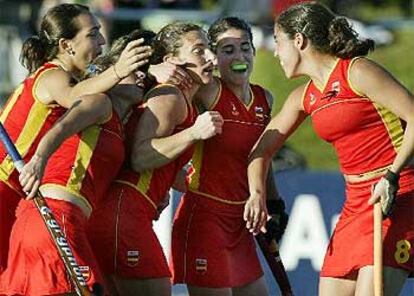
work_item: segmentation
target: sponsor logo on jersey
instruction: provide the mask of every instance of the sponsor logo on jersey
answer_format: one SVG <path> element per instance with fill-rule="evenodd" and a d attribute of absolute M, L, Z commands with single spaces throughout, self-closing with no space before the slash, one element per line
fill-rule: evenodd
<path fill-rule="evenodd" d="M 331 90 L 335 92 L 336 92 L 337 95 L 340 91 L 340 82 L 338 81 L 334 81 L 331 86 Z"/>
<path fill-rule="evenodd" d="M 231 110 L 232 115 L 237 116 L 239 115 L 239 112 L 234 104 L 235 103 L 231 103 L 232 107 L 232 112 Z"/>
<path fill-rule="evenodd" d="M 208 265 L 207 259 L 203 259 L 197 258 L 195 263 L 196 267 L 196 272 L 200 274 L 205 274 L 207 271 L 207 263 Z"/>
<path fill-rule="evenodd" d="M 339 94 L 340 90 L 340 82 L 338 81 L 334 81 L 331 85 L 331 90 L 327 91 L 324 95 L 322 99 L 327 99 L 328 101 L 335 97 Z"/>
<path fill-rule="evenodd" d="M 140 254 L 139 251 L 135 250 L 128 250 L 127 253 L 127 265 L 132 267 L 137 265 L 139 261 Z"/>
<path fill-rule="evenodd" d="M 314 94 L 312 93 L 310 93 L 310 104 L 311 106 L 315 104 L 316 102 L 316 98 Z"/>
<path fill-rule="evenodd" d="M 254 107 L 256 117 L 259 121 L 263 121 L 265 118 L 264 111 L 263 107 L 259 106 L 255 106 L 255 109 Z"/>
<path fill-rule="evenodd" d="M 87 281 L 90 279 L 91 275 L 90 267 L 88 266 L 79 266 L 79 269 L 81 273 L 84 280 Z"/>

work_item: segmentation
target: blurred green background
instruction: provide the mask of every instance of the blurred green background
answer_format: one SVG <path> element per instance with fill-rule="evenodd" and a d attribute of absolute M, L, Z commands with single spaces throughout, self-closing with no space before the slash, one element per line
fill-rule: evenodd
<path fill-rule="evenodd" d="M 394 38 L 393 44 L 378 48 L 368 56 L 382 65 L 388 70 L 408 88 L 412 93 L 414 90 L 414 77 L 413 73 L 414 65 L 414 27 L 403 27 L 399 29 L 393 30 Z M 292 135 L 288 141 L 288 145 L 304 156 L 310 169 L 337 170 L 338 166 L 336 154 L 329 144 L 319 139 L 313 131 L 311 122 L 308 118 L 297 131 Z M 278 112 L 291 90 L 305 81 L 304 79 L 287 80 L 284 75 L 277 58 L 274 58 L 272 52 L 259 50 L 257 54 L 253 76 L 253 81 L 267 88 L 273 93 L 275 100 L 273 113 Z M 397 4 L 397 1 L 386 1 L 379 7 L 365 2 L 353 7 L 349 13 L 364 21 L 375 22 L 382 20 L 401 16 L 401 11 Z"/>

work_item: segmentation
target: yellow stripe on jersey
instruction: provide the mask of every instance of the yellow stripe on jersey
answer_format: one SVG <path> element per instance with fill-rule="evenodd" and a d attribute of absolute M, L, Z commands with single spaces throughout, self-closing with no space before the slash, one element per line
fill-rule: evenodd
<path fill-rule="evenodd" d="M 87 167 L 88 167 L 90 162 L 98 140 L 101 129 L 99 126 L 95 125 L 90 127 L 89 127 L 82 132 L 76 157 L 72 171 L 67 183 L 67 188 L 73 192 L 79 192 L 82 184 L 82 180 L 84 179 L 86 172 Z"/>
<path fill-rule="evenodd" d="M 189 191 L 210 199 L 223 203 L 231 205 L 242 205 L 246 203 L 247 201 L 248 200 L 240 201 L 236 201 L 224 199 L 213 195 L 196 190 L 194 190 L 190 189 Z"/>
<path fill-rule="evenodd" d="M 389 110 L 379 104 L 373 103 L 373 104 L 381 118 L 387 130 L 391 140 L 393 146 L 396 151 L 397 153 L 402 144 L 404 131 L 400 120 L 396 115 Z"/>
<path fill-rule="evenodd" d="M 141 192 L 142 194 L 146 194 L 148 192 L 152 178 L 153 170 L 147 170 L 140 173 L 140 175 L 139 180 L 137 186 L 137 190 Z"/>
<path fill-rule="evenodd" d="M 249 88 L 250 96 L 250 100 L 246 106 L 245 103 L 241 100 L 240 100 L 244 106 L 245 106 L 247 110 L 250 110 L 251 106 L 253 105 L 255 100 L 255 96 L 252 88 L 250 84 Z"/>
<path fill-rule="evenodd" d="M 24 85 L 22 84 L 20 84 L 13 93 L 10 98 L 7 102 L 4 110 L 1 112 L 0 119 L 1 122 L 4 123 L 10 112 L 17 100 L 20 96 L 23 91 Z"/>
<path fill-rule="evenodd" d="M 51 111 L 49 107 L 37 101 L 36 100 L 31 108 L 28 116 L 24 126 L 17 139 L 15 143 L 16 148 L 22 157 L 26 155 L 43 126 L 45 122 L 47 117 Z M 7 178 L 10 176 L 14 169 L 14 167 L 11 157 L 7 156 L 0 165 L 6 174 Z"/>
<path fill-rule="evenodd" d="M 200 141 L 195 144 L 194 149 L 194 150 L 191 162 L 193 167 L 193 171 L 189 177 L 189 188 L 194 189 L 198 189 L 200 185 L 200 174 L 201 170 L 203 153 L 204 143 L 203 141 Z"/>
<path fill-rule="evenodd" d="M 44 124 L 48 116 L 52 110 L 46 105 L 37 101 L 33 105 L 31 109 L 26 122 L 16 142 L 16 146 L 23 158 L 28 151 L 32 144 L 34 139 L 38 135 Z"/>
<path fill-rule="evenodd" d="M 146 193 L 139 190 L 134 184 L 127 181 L 119 180 L 115 180 L 116 183 L 124 184 L 129 186 L 138 191 L 144 198 L 145 199 L 149 202 L 154 209 L 157 209 L 157 205 L 154 202 Z"/>
<path fill-rule="evenodd" d="M 23 84 L 20 84 L 13 93 L 6 104 L 5 109 L 3 109 L 0 115 L 0 122 L 4 123 L 10 112 L 17 100 L 20 96 L 23 90 Z M 0 180 L 7 181 L 14 168 L 13 162 L 10 156 L 8 154 L 6 157 L 0 165 Z"/>

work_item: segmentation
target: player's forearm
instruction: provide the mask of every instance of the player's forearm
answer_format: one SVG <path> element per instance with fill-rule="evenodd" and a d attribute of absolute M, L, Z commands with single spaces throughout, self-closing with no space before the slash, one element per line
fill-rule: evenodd
<path fill-rule="evenodd" d="M 276 200 L 280 199 L 279 193 L 277 189 L 276 183 L 274 179 L 273 171 L 271 163 L 269 165 L 268 173 L 267 171 L 266 190 L 267 191 L 266 198 L 268 200 Z"/>
<path fill-rule="evenodd" d="M 145 170 L 158 168 L 167 164 L 175 159 L 183 153 L 188 148 L 196 142 L 191 132 L 191 128 L 188 128 L 180 132 L 170 136 L 161 138 L 155 138 L 144 141 L 134 148 L 131 164 L 133 169 L 138 172 Z"/>
<path fill-rule="evenodd" d="M 266 160 L 261 157 L 256 157 L 250 161 L 248 168 L 248 179 L 250 196 L 258 196 L 266 200 L 267 192 L 267 186 L 266 188 L 267 180 L 267 169 L 268 165 Z"/>
<path fill-rule="evenodd" d="M 114 66 L 111 66 L 106 70 L 98 75 L 81 81 L 74 86 L 73 87 L 70 93 L 70 97 L 74 99 L 81 96 L 99 93 L 103 93 L 107 91 L 117 84 L 121 79 L 116 74 L 114 70 Z"/>

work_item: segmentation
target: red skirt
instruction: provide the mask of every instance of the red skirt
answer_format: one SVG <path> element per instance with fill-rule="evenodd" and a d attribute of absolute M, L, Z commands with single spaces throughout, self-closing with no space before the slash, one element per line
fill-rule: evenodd
<path fill-rule="evenodd" d="M 174 221 L 172 239 L 172 257 L 173 283 L 183 283 L 201 287 L 218 288 L 243 286 L 256 280 L 262 276 L 263 272 L 257 254 L 253 235 L 247 230 L 242 216 L 244 205 L 227 205 L 198 195 L 190 192 L 183 197 Z"/>
<path fill-rule="evenodd" d="M 358 183 L 348 184 L 346 189 L 347 199 L 340 217 L 330 241 L 325 257 L 323 266 L 321 272 L 321 277 L 338 277 L 351 278 L 362 267 L 369 265 L 373 265 L 373 206 L 369 206 L 367 202 L 371 195 L 371 188 L 379 179 Z M 406 270 L 410 272 L 414 271 L 414 175 L 412 171 L 406 171 L 401 175 L 400 185 L 400 189 L 391 215 L 383 221 L 383 265 Z"/>
<path fill-rule="evenodd" d="M 89 229 L 91 244 L 104 274 L 115 274 L 121 277 L 141 279 L 170 277 L 171 276 L 166 259 L 159 241 L 153 229 L 152 224 L 156 211 L 144 197 L 135 189 L 127 185 L 118 183 L 112 183 L 109 192 L 102 205 L 94 211 L 91 217 L 89 225 Z"/>

